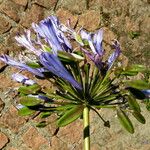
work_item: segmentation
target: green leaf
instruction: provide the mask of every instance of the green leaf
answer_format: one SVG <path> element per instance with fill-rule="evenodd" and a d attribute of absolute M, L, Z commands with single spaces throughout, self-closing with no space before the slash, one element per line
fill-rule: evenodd
<path fill-rule="evenodd" d="M 32 62 L 28 62 L 26 63 L 29 67 L 34 68 L 41 68 L 41 67 L 38 63 Z"/>
<path fill-rule="evenodd" d="M 61 60 L 68 63 L 72 62 L 76 62 L 79 61 L 79 62 L 85 59 L 81 56 L 77 54 L 73 53 L 68 53 L 64 51 L 58 51 L 58 56 L 60 59 Z"/>
<path fill-rule="evenodd" d="M 128 71 L 123 71 L 119 74 L 129 76 L 134 76 L 138 74 L 138 72 L 136 71 L 130 71 L 126 70 Z"/>
<path fill-rule="evenodd" d="M 53 112 L 41 112 L 40 115 L 41 118 L 45 118 L 49 117 L 52 113 Z"/>
<path fill-rule="evenodd" d="M 84 44 L 80 35 L 75 33 L 74 34 L 75 40 L 82 45 L 84 45 Z"/>
<path fill-rule="evenodd" d="M 20 103 L 25 106 L 34 106 L 40 104 L 42 101 L 34 97 L 28 96 L 24 96 L 20 98 Z"/>
<path fill-rule="evenodd" d="M 34 85 L 26 86 L 21 86 L 18 90 L 18 92 L 25 94 L 35 94 L 42 88 L 37 84 L 32 84 Z"/>
<path fill-rule="evenodd" d="M 123 75 L 130 76 L 134 76 L 138 74 L 138 72 L 142 72 L 146 70 L 145 66 L 141 65 L 135 64 L 136 65 L 128 66 L 125 68 L 124 69 L 120 68 L 116 69 L 115 72 L 116 75 L 120 74 Z"/>
<path fill-rule="evenodd" d="M 134 111 L 132 114 L 140 123 L 145 124 L 146 121 L 143 115 L 139 112 Z"/>
<path fill-rule="evenodd" d="M 132 39 L 134 39 L 140 36 L 140 32 L 138 31 L 130 31 L 129 33 L 129 37 Z"/>
<path fill-rule="evenodd" d="M 82 114 L 83 112 L 83 108 L 85 108 L 81 105 L 76 105 L 78 106 L 75 106 L 69 110 L 65 112 L 63 116 L 59 118 L 58 122 L 57 120 L 57 124 L 60 128 L 61 127 L 65 126 L 79 118 Z"/>
<path fill-rule="evenodd" d="M 24 116 L 33 115 L 31 114 L 35 113 L 35 111 L 28 108 L 28 107 L 24 107 L 18 110 L 18 113 L 20 116 Z"/>
<path fill-rule="evenodd" d="M 80 55 L 75 53 L 71 53 L 71 54 L 76 60 L 81 61 L 85 59 L 85 58 Z"/>
<path fill-rule="evenodd" d="M 75 107 L 77 105 L 73 104 L 69 103 L 71 104 L 67 104 L 56 107 L 56 110 L 60 111 L 64 111 L 69 110 Z"/>
<path fill-rule="evenodd" d="M 146 70 L 146 67 L 143 65 L 134 64 L 134 65 L 127 67 L 126 70 L 134 71 L 141 72 Z"/>
<path fill-rule="evenodd" d="M 148 89 L 150 89 L 150 84 L 143 80 L 132 80 L 134 81 L 130 81 L 126 82 L 128 86 L 141 90 Z"/>
<path fill-rule="evenodd" d="M 127 98 L 129 106 L 132 110 L 139 112 L 141 112 L 140 106 L 139 105 L 135 98 L 132 97 L 134 96 L 129 95 Z"/>
<path fill-rule="evenodd" d="M 47 45 L 43 45 L 43 50 L 47 52 L 51 52 L 50 53 L 52 52 L 52 48 L 48 47 Z"/>
<path fill-rule="evenodd" d="M 58 56 L 60 59 L 61 60 L 66 62 L 70 62 L 75 61 L 75 59 L 71 54 L 64 51 L 58 51 Z"/>
<path fill-rule="evenodd" d="M 121 124 L 126 130 L 132 134 L 134 133 L 134 129 L 132 123 L 124 111 L 120 109 L 117 109 L 117 116 Z"/>
<path fill-rule="evenodd" d="M 42 121 L 40 122 L 35 126 L 41 128 L 42 128 L 46 126 L 47 126 L 47 125 L 46 121 Z"/>
<path fill-rule="evenodd" d="M 145 99 L 144 102 L 146 104 L 146 108 L 149 112 L 150 110 L 150 99 Z"/>

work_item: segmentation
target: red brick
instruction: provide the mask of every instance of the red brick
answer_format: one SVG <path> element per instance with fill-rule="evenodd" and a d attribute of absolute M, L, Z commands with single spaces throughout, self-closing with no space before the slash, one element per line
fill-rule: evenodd
<path fill-rule="evenodd" d="M 0 132 L 0 149 L 1 149 L 6 146 L 6 145 L 9 141 L 8 137 L 4 134 L 5 133 Z"/>
<path fill-rule="evenodd" d="M 28 0 L 11 0 L 14 2 L 19 5 L 26 6 L 28 2 Z"/>
<path fill-rule="evenodd" d="M 48 9 L 55 6 L 55 5 L 57 1 L 58 0 L 35 0 L 35 3 Z"/>
<path fill-rule="evenodd" d="M 70 144 L 77 143 L 78 143 L 83 136 L 83 128 L 82 121 L 80 121 L 79 119 L 74 122 L 62 128 L 60 128 L 60 131 L 58 133 L 58 137 L 62 139 L 68 143 Z"/>
<path fill-rule="evenodd" d="M 16 132 L 16 134 L 25 122 L 25 119 L 22 117 L 18 116 L 18 112 L 16 108 L 13 106 L 11 106 L 8 111 L 4 114 L 2 116 L 0 119 L 0 125 L 2 125 L 7 128 L 8 128 L 14 132 Z"/>
<path fill-rule="evenodd" d="M 47 150 L 68 150 L 68 147 L 66 142 L 64 142 L 60 139 L 58 139 L 60 138 L 55 136 L 51 138 L 51 144 L 49 149 Z"/>
<path fill-rule="evenodd" d="M 13 20 L 17 22 L 21 19 L 19 17 L 18 10 L 21 9 L 17 7 L 13 2 L 9 1 L 6 1 L 3 3 L 2 4 L 0 7 L 0 11 L 5 14 L 9 17 L 13 19 Z"/>
<path fill-rule="evenodd" d="M 33 4 L 32 6 L 28 11 L 25 16 L 25 18 L 24 16 L 22 21 L 21 19 L 21 25 L 23 25 L 23 26 L 28 28 L 29 27 L 30 27 L 33 22 L 37 23 L 41 20 L 43 19 L 44 12 L 43 8 L 37 5 Z"/>
<path fill-rule="evenodd" d="M 23 136 L 23 140 L 25 144 L 33 150 L 39 150 L 40 148 L 43 144 L 47 144 L 47 140 L 41 135 L 39 133 L 34 127 L 30 127 L 32 128 L 29 128 L 25 134 Z"/>
<path fill-rule="evenodd" d="M 81 15 L 80 14 L 79 21 L 79 25 L 82 26 L 87 29 L 91 31 L 95 30 L 95 29 L 99 28 L 100 22 L 100 13 L 98 11 L 90 10 L 88 11 L 87 11 Z"/>
<path fill-rule="evenodd" d="M 11 27 L 11 25 L 7 19 L 2 16 L 0 16 L 0 23 L 1 21 L 0 26 L 0 34 L 7 32 Z"/>
<path fill-rule="evenodd" d="M 65 24 L 66 24 L 68 19 L 70 19 L 72 28 L 76 23 L 78 18 L 78 16 L 77 15 L 73 15 L 72 13 L 67 10 L 61 8 L 57 10 L 59 11 L 56 12 L 56 14 L 61 22 Z"/>

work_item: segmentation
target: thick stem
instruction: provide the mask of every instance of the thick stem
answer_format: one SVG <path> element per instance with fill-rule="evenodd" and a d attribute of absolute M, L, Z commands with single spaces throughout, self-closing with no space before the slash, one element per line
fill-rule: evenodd
<path fill-rule="evenodd" d="M 83 111 L 83 116 L 84 130 L 84 150 L 90 150 L 90 132 L 89 117 L 89 108 L 87 107 L 85 107 Z"/>

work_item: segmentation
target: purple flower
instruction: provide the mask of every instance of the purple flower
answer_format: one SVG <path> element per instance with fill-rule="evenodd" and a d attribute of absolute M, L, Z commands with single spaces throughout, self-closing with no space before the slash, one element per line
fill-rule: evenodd
<path fill-rule="evenodd" d="M 115 41 L 113 45 L 115 49 L 115 50 L 108 59 L 108 69 L 110 69 L 115 61 L 119 56 L 121 52 L 120 48 L 120 44 L 117 42 L 119 41 Z"/>
<path fill-rule="evenodd" d="M 93 52 L 89 52 L 88 50 L 81 48 L 88 57 L 93 61 L 100 71 L 102 70 L 106 70 L 107 68 L 107 70 L 111 69 L 111 68 L 115 61 L 119 56 L 121 52 L 119 43 L 116 41 L 114 42 L 113 47 L 115 48 L 115 52 L 111 54 L 109 58 L 108 57 L 108 61 L 104 62 L 102 60 L 104 53 L 104 49 L 102 47 L 102 42 L 103 30 L 99 29 L 101 30 L 98 30 L 95 34 L 93 33 L 89 33 L 84 30 L 81 30 L 80 32 L 82 39 L 87 40 L 89 44 L 89 46 L 92 51 Z"/>
<path fill-rule="evenodd" d="M 73 78 L 63 65 L 60 61 L 58 57 L 56 55 L 48 53 L 49 52 L 43 52 L 40 56 L 40 61 L 43 66 L 48 70 L 57 76 L 62 78 L 66 80 L 75 87 L 81 90 L 82 89 L 80 84 Z"/>
<path fill-rule="evenodd" d="M 16 105 L 17 110 L 18 109 L 21 109 L 25 107 L 24 105 L 20 104 Z"/>
<path fill-rule="evenodd" d="M 39 56 L 41 54 L 41 50 L 37 49 L 33 46 L 34 41 L 32 40 L 31 39 L 31 34 L 30 30 L 26 30 L 24 35 L 17 35 L 15 38 L 19 44 L 20 45 L 25 47 L 35 54 Z"/>
<path fill-rule="evenodd" d="M 103 51 L 102 45 L 103 31 L 101 28 L 100 30 L 99 30 L 95 33 L 89 33 L 84 30 L 82 30 L 80 31 L 81 37 L 83 40 L 87 40 L 91 49 L 94 55 L 95 54 L 96 55 L 97 53 L 100 57 L 101 56 L 104 54 L 104 49 Z"/>
<path fill-rule="evenodd" d="M 58 18 L 54 16 L 51 16 L 46 19 L 41 21 L 38 25 L 34 23 L 33 22 L 32 26 L 36 33 L 37 33 L 43 38 L 48 42 L 52 49 L 54 53 L 54 55 L 55 53 L 56 55 L 58 50 L 71 51 L 72 47 L 68 40 L 60 29 L 60 24 Z"/>
<path fill-rule="evenodd" d="M 27 95 L 30 97 L 35 97 L 35 98 L 43 100 L 47 102 L 53 102 L 53 100 L 49 98 L 45 95 Z"/>
<path fill-rule="evenodd" d="M 41 72 L 45 71 L 42 69 L 44 68 L 34 69 L 30 67 L 25 64 L 15 61 L 12 59 L 7 55 L 1 55 L 0 58 L 0 60 L 4 62 L 9 65 L 15 66 L 17 68 L 24 70 L 26 70 L 38 76 L 43 77 L 44 77 L 43 73 Z"/>
<path fill-rule="evenodd" d="M 12 75 L 12 79 L 18 82 L 28 85 L 32 85 L 36 83 L 36 82 L 32 80 L 21 74 L 17 73 Z"/>
<path fill-rule="evenodd" d="M 146 90 L 142 90 L 143 94 L 145 94 L 146 98 L 150 98 L 150 89 Z"/>

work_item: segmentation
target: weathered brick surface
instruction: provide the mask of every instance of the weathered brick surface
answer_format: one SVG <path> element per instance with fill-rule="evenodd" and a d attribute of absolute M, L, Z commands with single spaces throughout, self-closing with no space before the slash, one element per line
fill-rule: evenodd
<path fill-rule="evenodd" d="M 32 150 L 40 150 L 40 148 L 43 144 L 47 143 L 47 140 L 41 135 L 39 133 L 34 127 L 30 127 L 32 128 L 29 128 L 27 132 L 23 135 L 23 140 L 26 145 L 30 148 L 32 148 Z"/>
<path fill-rule="evenodd" d="M 1 20 L 0 27 L 0 34 L 7 32 L 11 27 L 11 26 L 10 22 L 5 18 L 6 17 L 0 16 L 0 22 Z"/>
<path fill-rule="evenodd" d="M 6 145 L 9 141 L 8 137 L 4 134 L 5 133 L 0 132 L 0 149 L 1 149 L 6 146 Z"/>
<path fill-rule="evenodd" d="M 5 104 L 2 100 L 0 97 L 0 114 L 3 109 L 5 105 Z"/>
<path fill-rule="evenodd" d="M 14 2 L 19 5 L 26 6 L 28 2 L 28 0 L 11 0 Z"/>
<path fill-rule="evenodd" d="M 12 19 L 17 22 L 20 20 L 18 11 L 19 11 L 20 8 L 10 1 L 6 1 L 3 3 L 2 4 L 0 7 L 0 11 L 5 14 Z"/>
<path fill-rule="evenodd" d="M 84 13 L 80 15 L 79 20 L 79 26 L 83 26 L 86 30 L 87 29 L 91 31 L 95 31 L 94 30 L 99 28 L 100 22 L 100 13 L 98 11 L 92 10 L 88 10 L 90 11 L 87 11 Z"/>
<path fill-rule="evenodd" d="M 8 111 L 5 111 L 7 112 L 3 115 L 2 116 L 0 119 L 0 125 L 10 129 L 11 130 L 16 133 L 18 132 L 21 126 L 25 123 L 25 119 L 19 116 L 18 117 L 17 109 L 13 106 L 11 106 Z"/>
<path fill-rule="evenodd" d="M 28 10 L 24 17 L 22 18 L 21 23 L 22 26 L 30 28 L 28 27 L 30 27 L 32 22 L 35 22 L 36 23 L 40 21 L 40 19 L 41 21 L 43 17 L 43 13 L 44 13 L 42 8 L 40 6 L 33 4 L 29 10 L 28 8 Z"/>
<path fill-rule="evenodd" d="M 33 3 L 35 3 L 39 5 L 48 9 L 52 8 L 53 9 L 54 8 L 57 1 L 58 0 L 34 0 Z"/>
<path fill-rule="evenodd" d="M 59 18 L 62 23 L 66 24 L 68 19 L 70 19 L 72 28 L 76 23 L 78 19 L 78 15 L 74 15 L 69 11 L 66 9 L 61 8 L 57 10 L 56 14 Z"/>

